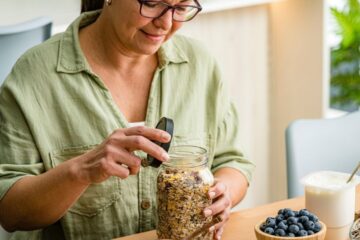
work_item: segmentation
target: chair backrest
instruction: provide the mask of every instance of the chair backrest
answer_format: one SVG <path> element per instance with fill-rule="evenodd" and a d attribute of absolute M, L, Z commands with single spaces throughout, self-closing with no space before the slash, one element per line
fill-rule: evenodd
<path fill-rule="evenodd" d="M 350 173 L 360 160 L 360 112 L 358 111 L 338 118 L 330 119 L 297 120 L 290 124 L 286 131 L 287 172 L 288 194 L 288 198 L 299 196 L 304 194 L 303 187 L 300 183 L 300 179 L 309 173 L 321 170 L 332 170 Z"/>
<path fill-rule="evenodd" d="M 14 25 L 8 26 L 0 26 L 0 86 L 4 80 L 10 72 L 17 59 L 27 50 L 32 47 L 48 39 L 51 35 L 52 20 L 48 17 L 41 17 L 26 22 Z"/>

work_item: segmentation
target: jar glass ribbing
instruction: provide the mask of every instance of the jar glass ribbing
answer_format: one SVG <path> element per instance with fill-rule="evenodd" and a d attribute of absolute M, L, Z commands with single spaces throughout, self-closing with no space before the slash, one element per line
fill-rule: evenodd
<path fill-rule="evenodd" d="M 214 183 L 213 175 L 207 166 L 207 153 L 206 149 L 196 146 L 184 145 L 182 146 L 174 146 L 169 151 L 170 160 L 162 164 L 157 180 L 158 221 L 157 232 L 159 239 L 166 239 L 179 240 L 185 238 L 212 220 L 212 217 L 205 217 L 203 213 L 204 209 L 212 204 L 212 200 L 208 196 L 209 189 Z M 209 240 L 213 239 L 213 234 L 206 231 L 193 240 Z"/>

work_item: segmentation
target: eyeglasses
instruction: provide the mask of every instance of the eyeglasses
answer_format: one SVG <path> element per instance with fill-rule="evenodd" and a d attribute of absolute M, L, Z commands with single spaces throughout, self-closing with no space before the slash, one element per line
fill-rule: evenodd
<path fill-rule="evenodd" d="M 159 18 L 164 15 L 167 11 L 171 9 L 172 13 L 172 20 L 179 22 L 184 22 L 192 20 L 202 9 L 201 5 L 199 4 L 197 0 L 189 0 L 183 1 L 178 4 L 174 5 L 173 6 L 167 3 L 161 1 L 151 0 L 138 0 L 140 7 L 140 13 L 143 17 L 150 18 Z"/>

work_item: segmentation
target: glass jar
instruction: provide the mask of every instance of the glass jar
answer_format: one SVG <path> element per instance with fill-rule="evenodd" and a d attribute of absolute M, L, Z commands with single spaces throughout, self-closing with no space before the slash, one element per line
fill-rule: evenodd
<path fill-rule="evenodd" d="M 158 222 L 157 233 L 159 239 L 167 239 L 178 240 L 186 238 L 206 224 L 212 222 L 212 217 L 205 217 L 203 213 L 204 209 L 212 204 L 212 200 L 208 196 L 209 189 L 214 183 L 214 178 L 211 172 L 207 166 L 207 153 L 206 149 L 196 146 L 185 145 L 172 147 L 169 152 L 170 160 L 162 164 L 157 179 Z M 213 240 L 213 234 L 205 230 L 203 233 L 192 239 L 197 240 Z"/>
<path fill-rule="evenodd" d="M 350 240 L 359 240 L 360 238 L 360 218 L 358 218 L 358 219 L 354 221 L 350 230 L 349 235 Z"/>

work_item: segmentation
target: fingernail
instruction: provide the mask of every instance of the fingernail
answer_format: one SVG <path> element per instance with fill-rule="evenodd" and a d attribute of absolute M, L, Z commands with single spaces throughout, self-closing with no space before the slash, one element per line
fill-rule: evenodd
<path fill-rule="evenodd" d="M 161 156 L 164 161 L 168 161 L 169 160 L 169 156 L 168 153 L 164 152 L 163 152 Z"/>
<path fill-rule="evenodd" d="M 204 212 L 205 217 L 208 217 L 212 215 L 212 210 L 208 209 L 205 209 Z"/>
<path fill-rule="evenodd" d="M 212 199 L 215 197 L 216 193 L 214 192 L 209 192 L 209 194 L 208 194 L 211 200 Z"/>
<path fill-rule="evenodd" d="M 167 133 L 162 133 L 161 137 L 165 140 L 170 140 L 171 136 Z"/>
<path fill-rule="evenodd" d="M 213 232 L 215 229 L 214 225 L 213 227 L 212 225 L 209 229 L 209 232 Z"/>

